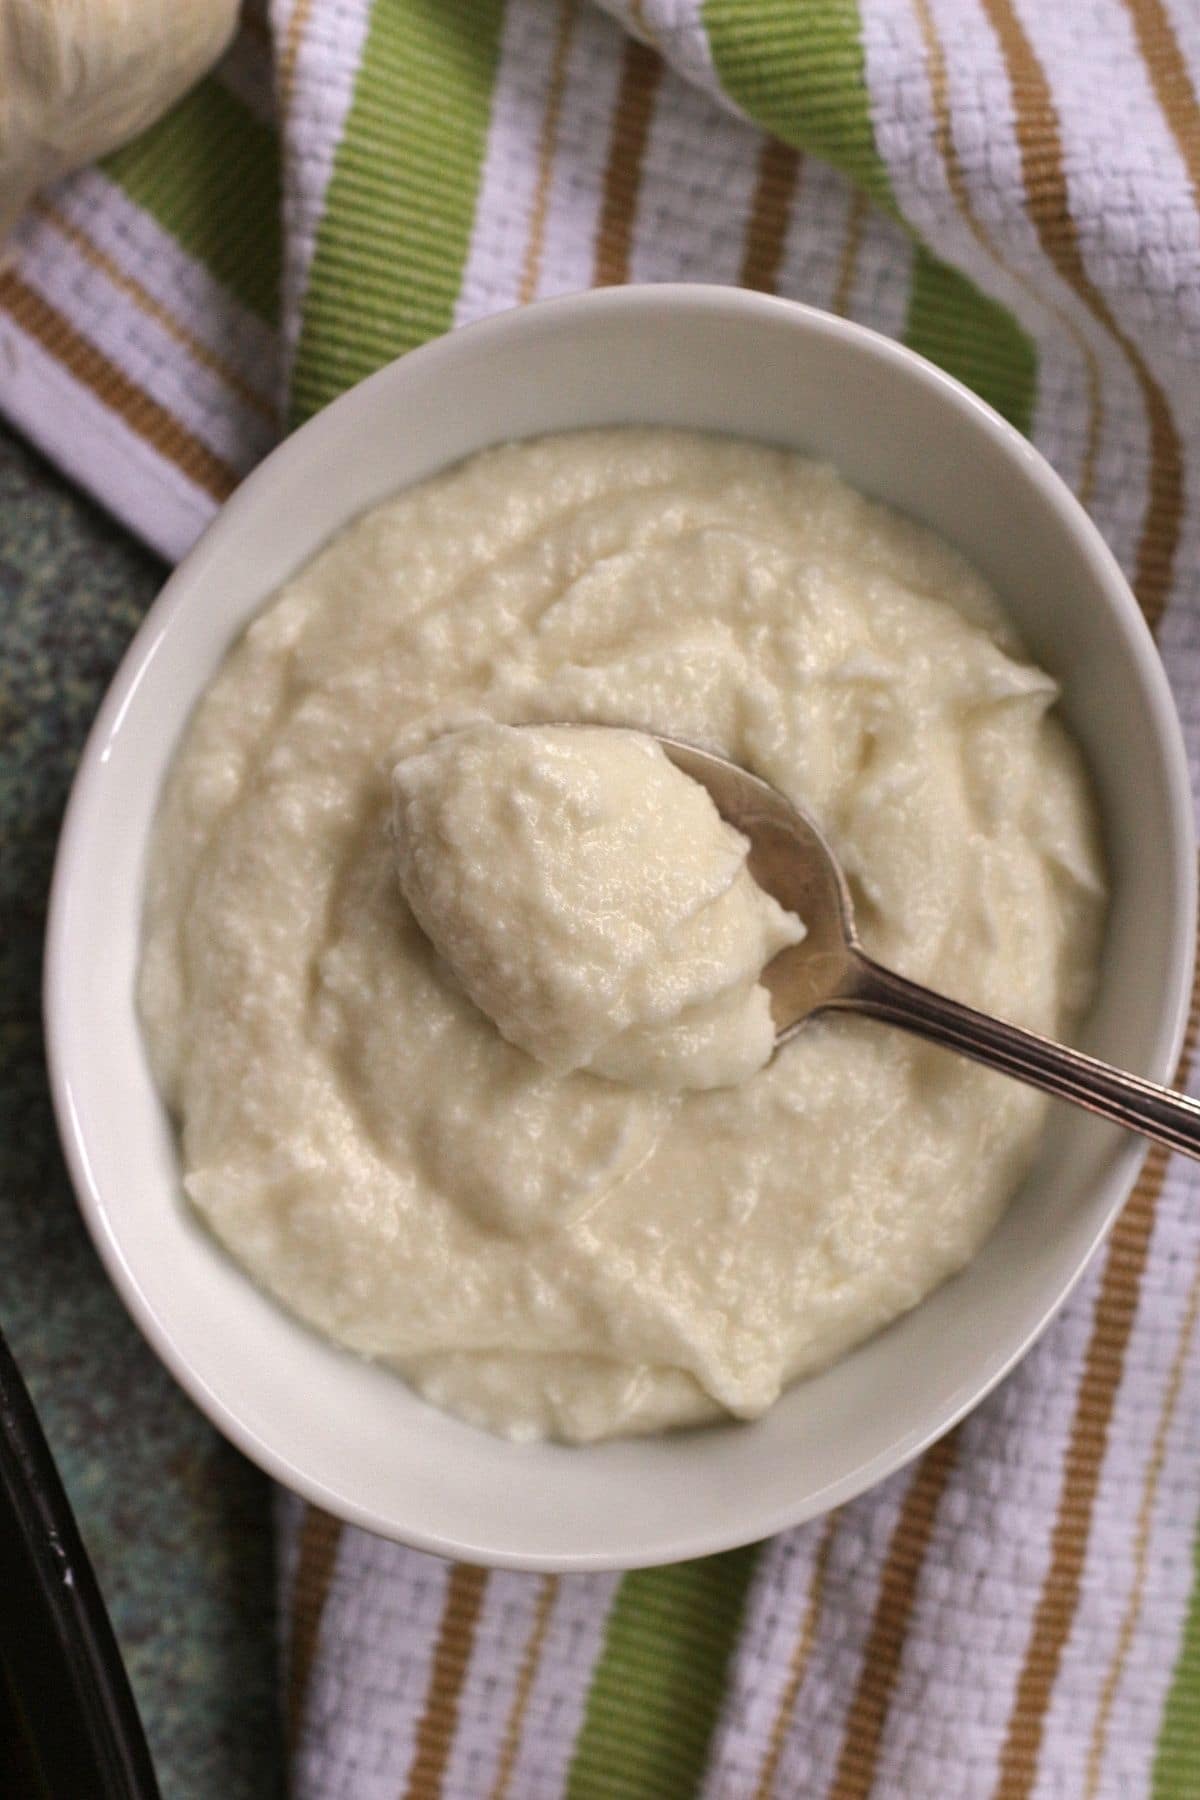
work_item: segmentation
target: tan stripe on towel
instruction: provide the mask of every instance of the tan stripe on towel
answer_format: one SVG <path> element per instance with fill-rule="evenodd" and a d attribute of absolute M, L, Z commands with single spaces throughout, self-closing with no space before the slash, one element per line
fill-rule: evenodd
<path fill-rule="evenodd" d="M 878 1597 L 857 1686 L 849 1709 L 838 1765 L 830 1790 L 830 1800 L 867 1800 L 875 1779 L 879 1750 L 914 1606 L 918 1583 L 941 1500 L 953 1468 L 957 1451 L 957 1432 L 951 1432 L 924 1453 L 912 1477 L 880 1577 Z"/>
<path fill-rule="evenodd" d="M 797 192 L 802 162 L 801 153 L 768 134 L 762 141 L 739 281 L 742 286 L 769 293 L 776 293 L 791 210 Z"/>
<path fill-rule="evenodd" d="M 593 283 L 598 286 L 620 284 L 629 280 L 633 229 L 641 180 L 641 171 L 657 92 L 663 75 L 663 63 L 658 54 L 633 37 L 626 38 L 609 153 L 604 175 L 602 199 L 595 251 Z"/>
<path fill-rule="evenodd" d="M 195 362 L 226 385 L 246 407 L 273 423 L 276 417 L 274 405 L 262 394 L 254 389 L 238 370 L 205 344 L 168 308 L 156 298 L 48 200 L 39 196 L 31 201 L 29 211 L 46 223 L 142 312 L 171 336 Z"/>
<path fill-rule="evenodd" d="M 1161 0 L 1125 0 L 1159 105 L 1176 142 L 1188 173 L 1195 201 L 1200 207 L 1200 107 L 1168 13 Z"/>
<path fill-rule="evenodd" d="M 523 304 L 536 296 L 544 251 L 545 231 L 557 139 L 566 80 L 568 62 L 576 15 L 576 0 L 559 0 L 557 33 L 539 140 L 537 177 L 518 297 Z"/>
<path fill-rule="evenodd" d="M 278 71 L 278 91 L 281 116 L 286 120 L 290 114 L 294 93 L 296 71 L 300 52 L 312 9 L 312 0 L 295 0 L 279 58 Z"/>
<path fill-rule="evenodd" d="M 299 1741 L 324 1612 L 343 1530 L 343 1523 L 313 1505 L 306 1505 L 299 1536 L 296 1569 L 290 1601 L 290 1627 L 288 1665 L 287 1710 L 288 1743 L 292 1751 Z"/>
<path fill-rule="evenodd" d="M 789 1662 L 788 1674 L 776 1711 L 768 1741 L 767 1750 L 754 1792 L 754 1800 L 769 1800 L 786 1740 L 788 1726 L 807 1671 L 823 1606 L 829 1558 L 840 1515 L 834 1511 L 826 1520 L 816 1555 L 804 1612 Z"/>
<path fill-rule="evenodd" d="M 524 1652 L 502 1741 L 495 1780 L 490 1795 L 490 1800 L 506 1800 L 519 1749 L 528 1703 L 540 1664 L 546 1636 L 558 1589 L 558 1577 L 546 1575 L 541 1577 L 541 1584 L 531 1630 Z"/>
<path fill-rule="evenodd" d="M 1168 1378 L 1143 1485 L 1134 1538 L 1134 1578 L 1116 1642 L 1105 1677 L 1090 1740 L 1084 1800 L 1093 1800 L 1099 1794 L 1104 1755 L 1116 1696 L 1142 1612 L 1149 1569 L 1151 1533 L 1159 1485 L 1166 1456 L 1167 1444 L 1178 1406 L 1187 1363 L 1200 1313 L 1200 1264 L 1198 1260 Z"/>
<path fill-rule="evenodd" d="M 216 501 L 224 500 L 240 479 L 235 469 L 201 443 L 174 415 L 143 391 L 129 376 L 76 330 L 74 326 L 11 269 L 0 275 L 0 309 L 7 311 L 16 324 L 65 367 L 75 380 L 92 392 L 138 436 Z"/>
<path fill-rule="evenodd" d="M 1138 549 L 1134 583 L 1144 614 L 1152 626 L 1157 624 L 1169 599 L 1180 528 L 1183 493 L 1179 439 L 1169 405 L 1139 350 L 1118 324 L 1107 302 L 1085 268 L 1069 203 L 1057 113 L 1050 85 L 1011 0 L 981 0 L 999 42 L 1009 76 L 1028 207 L 1044 251 L 1126 356 L 1141 391 L 1149 422 L 1151 461 L 1148 502 Z"/>
<path fill-rule="evenodd" d="M 1133 1194 L 1113 1228 L 1077 1397 L 1051 1545 L 1050 1563 L 1039 1597 L 1001 1753 L 995 1800 L 1026 1800 L 1035 1782 L 1047 1715 L 1062 1656 L 1076 1613 L 1093 1514 L 1115 1399 L 1137 1308 L 1157 1200 L 1163 1184 L 1169 1153 L 1152 1146 Z M 1177 1080 L 1191 1067 L 1200 1021 L 1200 979 L 1193 986 L 1190 1017 Z"/>
<path fill-rule="evenodd" d="M 1168 1156 L 1154 1147 L 1133 1196 L 1114 1229 L 1077 1398 L 1051 1546 L 1050 1564 L 1039 1598 L 1001 1754 L 995 1800 L 1025 1800 L 1035 1780 L 1046 1718 L 1063 1651 L 1075 1616 L 1094 1507 L 1114 1401 L 1137 1302 L 1157 1197 L 1162 1185 Z"/>
<path fill-rule="evenodd" d="M 928 0 L 912 0 L 926 53 L 937 144 L 957 209 L 981 248 L 1004 274 L 1057 320 L 1073 341 L 1083 360 L 1086 380 L 1088 416 L 1077 491 L 1081 504 L 1088 506 L 1092 500 L 1103 415 L 1103 400 L 1099 361 L 1092 345 L 1068 312 L 1042 293 L 1007 258 L 976 212 L 954 138 L 949 103 L 949 84 L 945 53 Z"/>
<path fill-rule="evenodd" d="M 444 1775 L 457 1727 L 460 1697 L 474 1643 L 476 1628 L 488 1581 L 488 1571 L 471 1565 L 454 1563 L 449 1572 L 440 1625 L 423 1709 L 416 1731 L 414 1754 L 405 1789 L 406 1800 L 439 1800 Z"/>
<path fill-rule="evenodd" d="M 841 317 L 847 317 L 856 274 L 868 204 L 866 191 L 856 185 L 851 197 L 837 280 L 830 309 Z"/>

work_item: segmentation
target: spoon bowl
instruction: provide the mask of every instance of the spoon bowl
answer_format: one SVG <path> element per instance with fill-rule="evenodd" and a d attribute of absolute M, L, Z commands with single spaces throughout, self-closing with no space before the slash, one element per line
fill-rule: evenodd
<path fill-rule="evenodd" d="M 657 742 L 674 766 L 706 788 L 722 817 L 749 840 L 748 869 L 760 887 L 805 923 L 805 937 L 776 956 L 761 975 L 771 997 L 777 1047 L 793 1035 L 812 1013 L 835 1004 L 855 977 L 859 946 L 850 891 L 839 862 L 816 824 L 771 784 L 728 759 L 675 739 L 658 735 Z"/>

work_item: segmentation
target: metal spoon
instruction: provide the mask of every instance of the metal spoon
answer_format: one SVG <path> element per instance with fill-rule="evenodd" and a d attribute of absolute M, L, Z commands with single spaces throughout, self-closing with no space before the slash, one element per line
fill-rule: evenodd
<path fill-rule="evenodd" d="M 777 956 L 761 977 L 771 994 L 778 1048 L 814 1014 L 831 1011 L 859 1013 L 888 1022 L 1091 1111 L 1169 1147 L 1200 1159 L 1200 1102 L 1127 1073 L 1033 1033 L 1002 1022 L 907 979 L 879 965 L 864 953 L 857 935 L 848 885 L 833 852 L 813 822 L 774 787 L 723 757 L 670 738 L 656 739 L 672 763 L 707 789 L 721 814 L 750 840 L 749 869 L 761 887 L 805 922 L 806 938 Z"/>

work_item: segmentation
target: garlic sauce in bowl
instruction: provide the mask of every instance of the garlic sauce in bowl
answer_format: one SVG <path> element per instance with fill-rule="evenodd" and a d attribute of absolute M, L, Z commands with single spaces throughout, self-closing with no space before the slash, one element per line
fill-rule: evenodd
<path fill-rule="evenodd" d="M 908 975 L 1049 1036 L 1066 1034 L 1092 995 L 1106 891 L 1084 764 L 1055 713 L 1056 683 L 1030 663 L 983 581 L 935 536 L 858 495 L 829 468 L 777 449 L 700 434 L 632 429 L 559 435 L 488 451 L 356 520 L 260 613 L 200 703 L 168 786 L 150 863 L 141 1005 L 154 1067 L 182 1133 L 185 1191 L 212 1229 L 261 1285 L 337 1342 L 398 1369 L 427 1399 L 509 1436 L 583 1440 L 765 1411 L 783 1390 L 915 1304 L 974 1253 L 1030 1165 L 1049 1103 L 1003 1078 L 866 1021 L 816 1019 L 767 1066 L 773 1034 L 758 970 L 801 931 L 744 873 L 745 843 L 644 737 L 528 730 L 535 720 L 626 722 L 718 749 L 812 810 L 854 881 L 866 947 Z M 697 1064 L 725 1049 L 730 1068 L 689 1071 L 662 1032 L 702 1008 Z"/>

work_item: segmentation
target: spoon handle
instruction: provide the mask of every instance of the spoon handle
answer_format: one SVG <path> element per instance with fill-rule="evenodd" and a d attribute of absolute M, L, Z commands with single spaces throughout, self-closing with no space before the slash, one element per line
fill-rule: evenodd
<path fill-rule="evenodd" d="M 827 1004 L 833 1009 L 861 1013 L 895 1025 L 1058 1097 L 1072 1102 L 1170 1148 L 1200 1159 L 1200 1102 L 1110 1066 L 1097 1059 L 1001 1021 L 904 978 L 856 951 L 853 956 L 853 971 L 843 990 Z"/>

